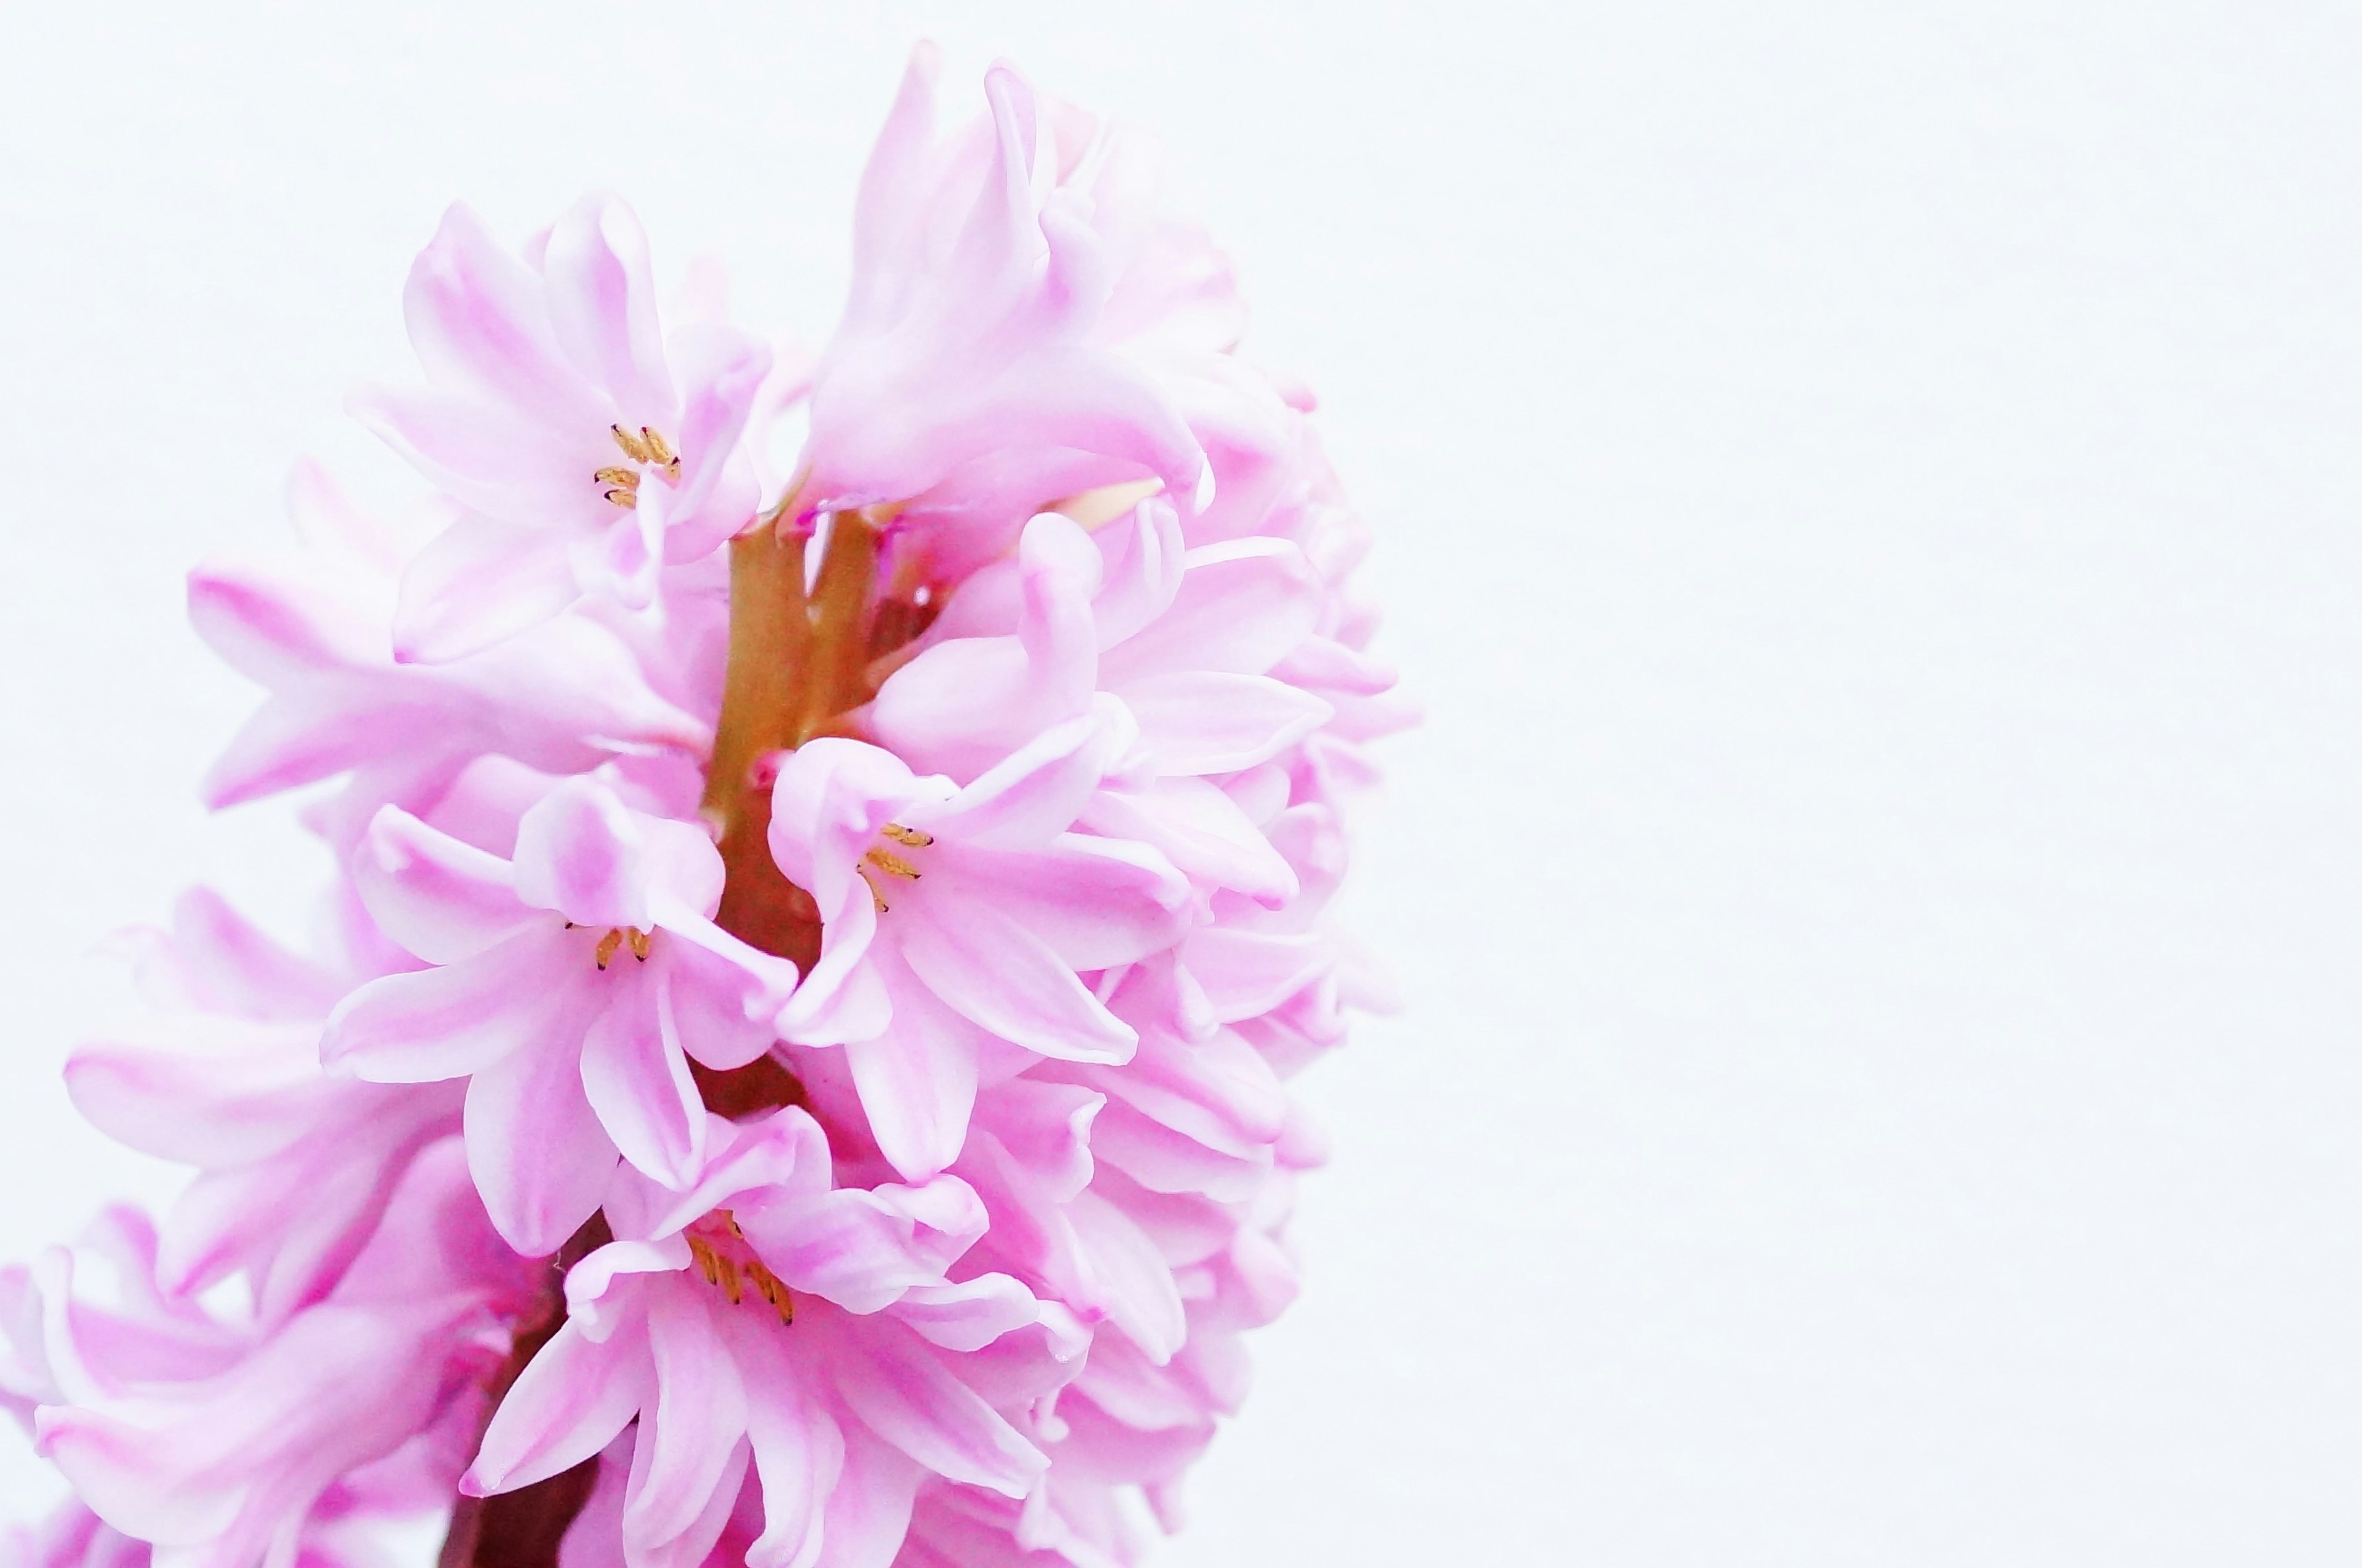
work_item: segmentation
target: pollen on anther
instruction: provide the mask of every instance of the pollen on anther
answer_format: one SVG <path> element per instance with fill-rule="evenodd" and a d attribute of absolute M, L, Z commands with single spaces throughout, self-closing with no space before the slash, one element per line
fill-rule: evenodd
<path fill-rule="evenodd" d="M 624 931 L 621 928 L 610 928 L 599 940 L 594 950 L 596 967 L 602 971 L 606 969 L 625 939 Z"/>
<path fill-rule="evenodd" d="M 916 881 L 921 876 L 920 871 L 907 861 L 880 847 L 873 847 L 865 852 L 864 860 L 893 876 Z"/>
<path fill-rule="evenodd" d="M 932 834 L 894 823 L 887 823 L 880 831 L 882 835 L 910 847 L 926 847 L 935 842 Z"/>
<path fill-rule="evenodd" d="M 627 928 L 625 935 L 628 944 L 636 960 L 644 962 L 649 957 L 652 948 L 652 938 L 648 932 L 636 928 Z"/>

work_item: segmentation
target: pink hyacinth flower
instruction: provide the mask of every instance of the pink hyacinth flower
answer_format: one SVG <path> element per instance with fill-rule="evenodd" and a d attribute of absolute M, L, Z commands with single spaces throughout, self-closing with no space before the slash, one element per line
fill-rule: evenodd
<path fill-rule="evenodd" d="M 813 372 L 804 495 L 813 507 L 901 502 L 915 515 L 945 515 L 983 526 L 1097 485 L 1139 479 L 1159 480 L 1178 496 L 1193 495 L 1205 459 L 1198 443 L 1156 380 L 1107 332 L 1120 274 L 1077 174 L 1095 131 L 1087 116 L 1038 97 L 1015 71 L 999 65 L 986 76 L 987 119 L 941 142 L 933 137 L 935 54 L 920 48 L 863 176 L 855 221 L 854 287 L 842 323 Z"/>
<path fill-rule="evenodd" d="M 1169 505 L 1152 500 L 1092 535 L 1056 513 L 1029 522 L 1016 558 L 979 572 L 955 595 L 921 653 L 887 680 L 866 719 L 871 734 L 913 764 L 971 777 L 1048 726 L 1078 716 L 1106 691 L 1131 713 L 1138 736 L 1082 814 L 1089 829 L 1153 845 L 1199 883 L 1276 903 L 1295 895 L 1297 880 L 1234 797 L 1214 779 L 1263 765 L 1314 731 L 1332 714 L 1328 701 L 1269 673 L 1310 636 L 1320 609 L 1319 584 L 1304 555 L 1286 540 L 1248 539 L 1184 551 L 1178 521 Z"/>
<path fill-rule="evenodd" d="M 890 753 L 857 741 L 827 737 L 787 756 L 775 784 L 769 845 L 781 870 L 816 900 L 824 927 L 820 959 L 778 1018 L 782 1036 L 801 1045 L 842 1045 L 879 1147 L 900 1172 L 918 1180 L 956 1158 L 980 1075 L 1006 1076 L 1035 1056 L 1121 1061 L 1137 1037 L 1096 998 L 1080 976 L 1128 964 L 1171 944 L 1186 926 L 1188 884 L 1160 854 L 1142 845 L 1070 831 L 1124 737 L 1120 715 L 1097 711 L 1049 731 L 963 789 L 943 776 L 921 777 Z"/>
<path fill-rule="evenodd" d="M 355 411 L 467 513 L 408 569 L 396 630 L 396 657 L 431 662 L 459 657 L 555 615 L 587 592 L 635 609 L 650 604 L 664 564 L 702 558 L 747 521 L 756 502 L 752 469 L 737 446 L 770 354 L 755 339 L 702 321 L 667 331 L 660 320 L 646 237 L 631 211 L 613 196 L 593 195 L 568 211 L 523 259 L 502 249 L 470 209 L 456 204 L 412 270 L 405 295 L 406 324 L 430 385 L 427 391 L 379 390 L 355 401 Z"/>
<path fill-rule="evenodd" d="M 143 984 L 174 1007 L 78 1046 L 64 1075 L 75 1105 L 96 1127 L 134 1149 L 193 1166 L 200 1173 L 167 1215 L 154 1274 L 168 1293 L 194 1293 L 242 1271 L 262 1320 L 274 1321 L 319 1298 L 364 1244 L 413 1159 L 430 1141 L 458 1131 L 460 1103 L 456 1086 L 375 1085 L 326 1075 L 319 1065 L 319 1042 L 326 1018 L 345 991 L 385 970 L 357 963 L 306 959 L 278 945 L 209 891 L 182 899 L 170 933 L 153 933 L 142 969 Z"/>
<path fill-rule="evenodd" d="M 746 1065 L 772 1044 L 771 1021 L 794 981 L 794 966 L 749 947 L 712 923 L 724 881 L 722 861 L 702 827 L 631 811 L 603 786 L 580 776 L 560 784 L 521 819 L 514 861 L 503 861 L 388 807 L 372 824 L 354 867 L 359 893 L 381 928 L 434 968 L 381 978 L 354 991 L 330 1019 L 322 1051 L 327 1064 L 372 1081 L 400 1083 L 469 1077 L 465 1119 L 469 1164 L 499 1231 L 526 1254 L 552 1253 L 598 1207 L 618 1154 L 659 1180 L 685 1184 L 700 1165 L 708 1123 L 688 1058 L 722 1070 Z"/>
<path fill-rule="evenodd" d="M 964 1183 L 944 1176 L 915 1187 L 834 1188 L 824 1135 L 806 1113 L 789 1108 L 740 1126 L 714 1119 L 707 1165 L 688 1191 L 665 1190 L 624 1169 L 606 1205 L 617 1239 L 577 1264 L 567 1277 L 568 1320 L 501 1405 L 462 1487 L 480 1496 L 523 1486 L 598 1455 L 636 1417 L 619 1522 L 622 1561 L 632 1568 L 686 1568 L 701 1561 L 729 1521 L 750 1466 L 760 1480 L 763 1533 L 745 1551 L 750 1568 L 882 1568 L 900 1543 L 919 1483 L 934 1474 L 1021 1497 L 1034 1485 L 1045 1461 L 1019 1426 L 1071 1375 L 1085 1343 L 1072 1320 L 999 1275 L 950 1283 L 943 1274 L 983 1229 L 983 1213 Z"/>
<path fill-rule="evenodd" d="M 82 1299 L 70 1255 L 56 1253 L 34 1276 L 42 1308 L 38 1349 L 22 1343 L 17 1313 L 8 1314 L 20 1364 L 30 1354 L 45 1364 L 54 1386 L 38 1394 L 31 1420 L 39 1443 L 97 1515 L 116 1529 L 153 1543 L 169 1568 L 246 1568 L 290 1562 L 318 1514 L 339 1511 L 338 1490 L 367 1482 L 381 1464 L 436 1463 L 437 1423 L 469 1402 L 477 1379 L 496 1364 L 508 1341 L 496 1320 L 523 1299 L 523 1264 L 489 1233 L 455 1143 L 416 1162 L 389 1205 L 388 1218 L 328 1297 L 275 1323 L 242 1323 L 155 1290 L 141 1264 L 153 1265 L 153 1239 L 134 1217 L 120 1218 L 116 1274 L 126 1298 L 113 1309 Z"/>

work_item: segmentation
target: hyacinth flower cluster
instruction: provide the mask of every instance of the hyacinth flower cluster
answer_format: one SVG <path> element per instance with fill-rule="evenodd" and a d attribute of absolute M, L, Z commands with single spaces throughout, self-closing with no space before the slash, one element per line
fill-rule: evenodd
<path fill-rule="evenodd" d="M 292 792 L 340 868 L 308 947 L 284 945 L 204 890 L 129 943 L 146 1011 L 71 1057 L 73 1102 L 108 1136 L 195 1172 L 161 1217 L 109 1209 L 77 1242 L 0 1275 L 0 1392 L 73 1495 L 13 1542 L 27 1564 L 181 1568 L 355 1568 L 447 1516 L 447 1566 L 969 1568 L 1126 1563 L 1179 1518 L 1179 1482 L 1245 1389 L 1242 1334 L 1278 1314 L 1297 1288 L 1284 1235 L 1294 1182 L 1323 1148 L 1284 1082 L 1340 1041 L 1375 982 L 1330 918 L 1368 742 L 1402 722 L 1350 581 L 1364 536 L 1314 437 L 1308 396 L 1238 356 L 1242 314 L 1229 266 L 1198 229 L 1166 214 L 1137 147 L 996 67 L 972 119 L 939 127 L 935 60 L 921 50 L 863 175 L 850 304 L 822 352 L 795 362 L 727 324 L 712 287 L 660 301 L 642 230 L 619 200 L 590 197 L 519 248 L 454 207 L 410 272 L 403 310 L 424 375 L 355 407 L 432 485 L 431 503 L 399 524 L 362 513 L 312 469 L 294 480 L 298 549 L 199 569 L 189 594 L 196 630 L 266 696 L 206 780 L 217 806 Z M 775 475 L 761 456 L 778 419 L 805 421 L 801 459 Z"/>

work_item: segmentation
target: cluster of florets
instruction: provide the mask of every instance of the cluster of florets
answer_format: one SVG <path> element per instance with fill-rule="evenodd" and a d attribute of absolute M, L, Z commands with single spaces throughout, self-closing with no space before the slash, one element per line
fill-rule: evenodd
<path fill-rule="evenodd" d="M 301 549 L 194 574 L 197 630 L 269 696 L 209 777 L 217 805 L 308 788 L 306 819 L 343 867 L 311 952 L 286 948 L 203 891 L 139 943 L 148 1019 L 80 1048 L 68 1070 L 75 1104 L 111 1137 L 197 1172 L 160 1221 L 115 1209 L 79 1244 L 0 1275 L 0 1387 L 75 1497 L 18 1546 L 35 1562 L 217 1568 L 361 1563 L 391 1521 L 451 1512 L 446 1563 L 857 1568 L 1124 1563 L 1243 1386 L 1240 1333 L 1272 1318 L 1296 1289 L 1282 1235 L 1293 1179 L 1321 1150 L 1281 1082 L 1339 1040 L 1365 982 L 1325 912 L 1344 866 L 1343 799 L 1369 778 L 1358 745 L 1396 723 L 1346 580 L 1363 544 L 1305 418 L 1309 400 L 1236 356 L 1242 309 L 1220 253 L 1157 208 L 1131 146 L 997 68 L 977 121 L 939 135 L 926 56 L 912 68 L 863 180 L 851 305 L 825 351 L 796 366 L 723 322 L 712 289 L 660 312 L 642 231 L 615 199 L 587 199 L 517 253 L 455 207 L 411 272 L 404 305 L 425 386 L 370 393 L 358 408 L 435 488 L 421 527 L 372 522 L 307 469 L 295 485 Z M 774 478 L 762 434 L 783 414 L 809 418 L 801 460 Z"/>

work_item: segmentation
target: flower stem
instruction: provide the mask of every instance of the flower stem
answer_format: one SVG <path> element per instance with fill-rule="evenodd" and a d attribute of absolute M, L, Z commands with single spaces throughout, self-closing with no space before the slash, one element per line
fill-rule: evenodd
<path fill-rule="evenodd" d="M 588 1500 L 598 1474 L 596 1455 L 556 1475 L 513 1491 L 484 1497 L 460 1496 L 457 1501 L 438 1559 L 438 1568 L 556 1568 L 559 1544 L 566 1531 Z M 565 1321 L 563 1278 L 573 1264 L 613 1238 L 602 1214 L 592 1216 L 549 1262 L 549 1274 L 537 1310 L 515 1328 L 511 1353 L 489 1383 L 486 1420 L 528 1364 L 555 1336 Z"/>

